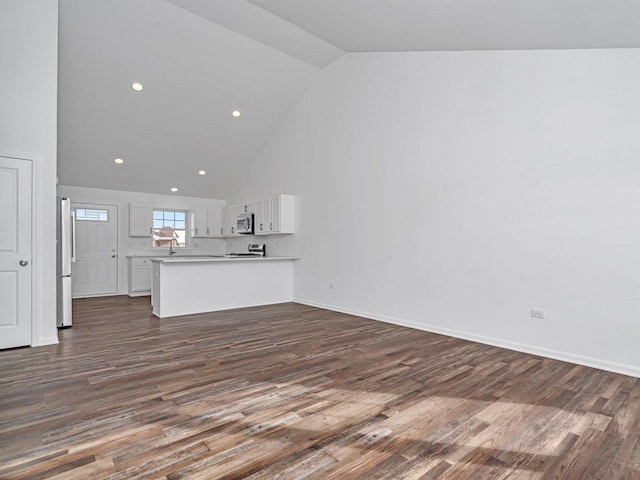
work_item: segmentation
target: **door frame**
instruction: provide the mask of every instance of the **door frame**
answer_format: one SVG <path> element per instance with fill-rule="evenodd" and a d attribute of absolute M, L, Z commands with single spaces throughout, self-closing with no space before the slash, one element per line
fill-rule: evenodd
<path fill-rule="evenodd" d="M 32 175 L 31 182 L 31 247 L 30 258 L 32 271 L 31 272 L 31 341 L 30 346 L 34 346 L 58 343 L 58 338 L 40 338 L 40 331 L 41 309 L 37 299 L 41 298 L 40 291 L 40 278 L 42 274 L 40 266 L 43 260 L 46 256 L 42 250 L 43 246 L 42 235 L 38 235 L 39 230 L 37 225 L 43 225 L 40 221 L 41 214 L 39 201 L 40 199 L 38 185 L 42 158 L 39 155 L 16 151 L 0 147 L 0 156 L 10 158 L 27 161 L 31 162 L 31 171 Z M 53 285 L 55 288 L 55 281 Z"/>
<path fill-rule="evenodd" d="M 84 296 L 82 295 L 72 297 L 75 298 L 92 298 L 112 296 L 119 295 L 119 288 L 120 284 L 119 280 L 120 268 L 120 235 L 119 223 L 120 213 L 118 204 L 102 203 L 80 200 L 76 200 L 72 197 L 70 197 L 71 201 L 71 210 L 74 211 L 76 205 L 78 204 L 96 207 L 114 207 L 116 214 L 115 228 L 116 230 L 116 250 L 117 250 L 115 279 L 116 281 L 116 286 L 115 293 L 111 293 L 105 294 Z"/>

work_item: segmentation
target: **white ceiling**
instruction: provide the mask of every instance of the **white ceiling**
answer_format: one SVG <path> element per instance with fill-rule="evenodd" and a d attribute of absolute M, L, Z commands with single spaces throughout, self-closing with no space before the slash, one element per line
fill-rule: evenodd
<path fill-rule="evenodd" d="M 177 194 L 209 198 L 226 198 L 249 161 L 255 156 L 321 69 L 315 66 L 187 11 L 163 0 L 60 0 L 58 128 L 58 175 L 60 184 L 167 194 L 172 186 L 180 188 Z M 144 84 L 144 91 L 136 93 L 130 87 L 135 80 Z M 118 156 L 126 162 L 119 166 L 112 161 Z M 237 109 L 243 114 L 238 118 L 232 117 L 231 112 Z M 204 177 L 196 174 L 201 168 L 208 172 Z"/>
<path fill-rule="evenodd" d="M 467 50 L 558 49 L 592 48 L 640 47 L 640 2 L 636 0 L 249 0 L 249 1 L 346 51 L 355 52 Z"/>
<path fill-rule="evenodd" d="M 240 176 L 319 72 L 346 52 L 570 48 L 640 47 L 640 2 L 632 0 L 209 0 L 60 0 L 58 176 L 61 184 L 167 194 L 172 186 L 180 188 L 178 195 L 217 198 L 229 197 Z M 136 80 L 144 84 L 144 92 L 136 93 L 129 86 Z M 123 166 L 114 165 L 115 156 L 125 158 Z M 235 108 L 243 113 L 239 119 L 230 115 Z M 207 169 L 207 176 L 197 176 L 198 169 Z"/>

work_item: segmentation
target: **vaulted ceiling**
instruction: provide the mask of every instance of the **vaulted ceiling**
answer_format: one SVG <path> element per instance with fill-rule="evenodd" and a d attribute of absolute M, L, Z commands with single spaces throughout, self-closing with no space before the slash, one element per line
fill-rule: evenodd
<path fill-rule="evenodd" d="M 60 184 L 166 194 L 176 186 L 180 195 L 215 198 L 228 198 L 241 175 L 320 71 L 347 52 L 640 47 L 640 1 L 626 0 L 310 0 L 59 0 L 60 12 L 59 32 L 58 171 Z M 138 93 L 131 88 L 132 82 L 140 82 L 145 89 Z M 114 158 L 123 158 L 124 164 L 114 164 Z"/>

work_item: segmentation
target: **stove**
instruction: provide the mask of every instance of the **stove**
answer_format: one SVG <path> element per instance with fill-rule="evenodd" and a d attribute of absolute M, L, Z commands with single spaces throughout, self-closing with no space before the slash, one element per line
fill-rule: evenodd
<path fill-rule="evenodd" d="M 230 253 L 225 256 L 227 257 L 261 257 L 265 256 L 265 244 L 247 244 L 247 252 Z"/>

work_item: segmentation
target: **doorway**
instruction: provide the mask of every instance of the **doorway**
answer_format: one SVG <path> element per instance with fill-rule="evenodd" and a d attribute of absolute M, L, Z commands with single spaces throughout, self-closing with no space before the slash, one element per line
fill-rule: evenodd
<path fill-rule="evenodd" d="M 109 205 L 78 203 L 72 202 L 72 210 L 75 216 L 75 261 L 72 265 L 72 297 L 85 297 L 117 294 L 118 255 L 117 220 L 118 208 L 114 205 Z"/>

